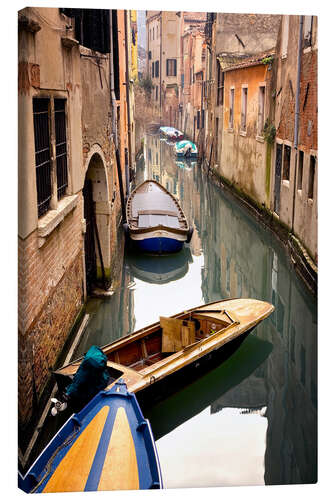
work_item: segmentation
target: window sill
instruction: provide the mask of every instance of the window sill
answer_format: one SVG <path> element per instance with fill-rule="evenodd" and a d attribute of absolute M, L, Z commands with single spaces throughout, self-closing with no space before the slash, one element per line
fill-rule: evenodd
<path fill-rule="evenodd" d="M 247 132 L 243 130 L 240 130 L 239 134 L 244 137 L 248 136 L 247 135 Z"/>
<path fill-rule="evenodd" d="M 288 188 L 289 190 L 290 182 L 289 180 L 288 180 L 282 180 L 282 185 Z"/>
<path fill-rule="evenodd" d="M 312 198 L 308 198 L 307 202 L 308 200 L 308 204 L 311 208 L 313 205 L 313 199 Z"/>
<path fill-rule="evenodd" d="M 44 243 L 44 239 L 51 233 L 78 204 L 79 196 L 77 195 L 73 195 L 71 196 L 67 196 L 62 199 L 58 202 L 58 207 L 54 210 L 50 210 L 43 216 L 39 219 L 38 224 L 38 237 L 42 239 L 40 247 Z"/>
<path fill-rule="evenodd" d="M 303 49 L 303 54 L 304 54 L 308 53 L 312 51 L 312 46 L 310 46 Z"/>
<path fill-rule="evenodd" d="M 264 143 L 264 137 L 262 136 L 257 135 L 256 138 L 257 141 L 261 143 Z"/>
<path fill-rule="evenodd" d="M 229 133 L 234 133 L 234 129 L 229 127 L 227 130 Z"/>

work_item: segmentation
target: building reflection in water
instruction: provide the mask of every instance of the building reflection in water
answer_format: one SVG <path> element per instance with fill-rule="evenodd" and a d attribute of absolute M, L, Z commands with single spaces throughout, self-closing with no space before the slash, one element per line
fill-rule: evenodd
<path fill-rule="evenodd" d="M 317 310 L 316 303 L 290 265 L 284 250 L 271 232 L 262 226 L 226 192 L 213 185 L 199 164 L 184 169 L 177 165 L 172 148 L 157 135 L 145 137 L 144 159 L 137 163 L 137 185 L 147 179 L 156 179 L 178 198 L 194 231 L 190 246 L 186 245 L 183 252 L 173 258 L 153 258 L 125 253 L 122 279 L 113 296 L 105 301 L 92 300 L 88 305 L 91 320 L 76 354 L 84 353 L 92 343 L 102 345 L 157 320 L 159 315 L 172 314 L 199 304 L 230 297 L 251 297 L 271 301 L 275 306 L 275 312 L 253 332 L 226 362 L 201 377 L 169 398 L 147 410 L 161 455 L 162 471 L 166 473 L 166 483 L 185 487 L 187 470 L 193 466 L 192 487 L 199 485 L 279 484 L 312 483 L 317 481 Z M 182 458 L 185 465 L 179 465 L 177 474 L 177 456 Z M 215 466 L 209 471 L 204 461 Z M 258 458 L 252 458 L 255 449 Z"/>
<path fill-rule="evenodd" d="M 317 305 L 297 276 L 286 257 L 284 250 L 271 232 L 255 221 L 244 208 L 240 207 L 228 193 L 223 192 L 209 181 L 199 165 L 189 169 L 179 168 L 173 154 L 173 148 L 155 138 L 147 139 L 146 147 L 151 149 L 146 167 L 149 178 L 155 178 L 177 196 L 194 230 L 191 249 L 193 255 L 203 255 L 204 261 L 201 274 L 201 286 L 204 302 L 230 297 L 251 297 L 271 301 L 276 308 L 272 316 L 255 330 L 256 338 L 270 342 L 274 348 L 268 359 L 234 391 L 230 391 L 210 404 L 213 413 L 220 408 L 266 409 L 265 414 L 268 420 L 265 460 L 265 484 L 314 483 L 317 479 Z M 158 163 L 149 162 L 149 157 L 158 159 Z"/>

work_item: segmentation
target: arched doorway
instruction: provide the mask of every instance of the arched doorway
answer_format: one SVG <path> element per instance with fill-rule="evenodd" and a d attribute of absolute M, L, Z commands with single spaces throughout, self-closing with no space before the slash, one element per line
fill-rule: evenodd
<path fill-rule="evenodd" d="M 110 244 L 110 208 L 108 192 L 108 181 L 104 162 L 101 153 L 93 150 L 88 161 L 88 166 L 83 188 L 84 210 L 84 216 L 86 224 L 85 239 L 84 238 L 85 261 L 86 286 L 87 294 L 91 294 L 94 287 L 98 285 L 106 289 L 111 285 L 110 266 L 111 255 Z"/>

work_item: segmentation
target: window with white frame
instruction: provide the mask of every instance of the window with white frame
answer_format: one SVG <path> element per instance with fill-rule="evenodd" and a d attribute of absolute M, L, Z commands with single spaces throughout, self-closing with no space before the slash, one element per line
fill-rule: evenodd
<path fill-rule="evenodd" d="M 247 112 L 247 104 L 248 90 L 247 85 L 246 87 L 242 87 L 242 93 L 241 112 L 241 131 L 246 132 Z"/>
<path fill-rule="evenodd" d="M 263 136 L 263 132 L 265 120 L 265 86 L 259 86 L 258 103 L 258 125 L 257 132 L 258 136 Z"/>
<path fill-rule="evenodd" d="M 234 88 L 232 88 L 230 89 L 229 100 L 229 127 L 231 130 L 234 126 Z"/>

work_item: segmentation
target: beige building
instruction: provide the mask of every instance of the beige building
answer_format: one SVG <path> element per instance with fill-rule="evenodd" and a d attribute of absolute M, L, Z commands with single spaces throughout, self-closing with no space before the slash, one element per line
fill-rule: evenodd
<path fill-rule="evenodd" d="M 86 295 L 97 284 L 106 288 L 116 276 L 119 265 L 116 249 L 122 242 L 120 190 L 115 153 L 115 144 L 120 143 L 123 150 L 126 146 L 117 127 L 120 115 L 126 115 L 126 107 L 119 101 L 120 73 L 110 56 L 111 51 L 118 51 L 118 61 L 124 61 L 125 50 L 114 27 L 118 21 L 118 11 L 83 9 L 26 8 L 19 12 L 18 131 L 19 220 L 18 224 L 19 272 L 19 421 L 22 434 L 32 418 L 36 418 L 50 379 L 50 370 L 54 367 L 75 323 L 79 320 Z M 122 181 L 125 186 L 125 176 L 122 172 Z M 124 161 L 120 170 L 124 172 Z"/>
<path fill-rule="evenodd" d="M 162 124 L 170 126 L 176 126 L 178 118 L 178 100 L 180 79 L 179 66 L 180 40 L 180 13 L 165 11 L 146 11 L 147 61 L 147 73 L 151 78 L 153 83 L 152 102 L 157 116 Z"/>

